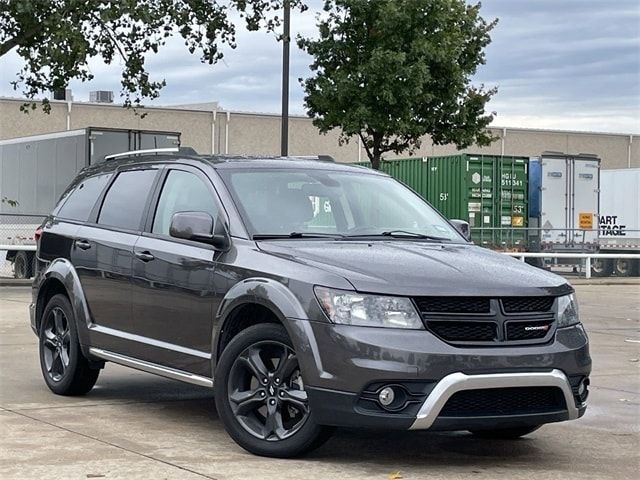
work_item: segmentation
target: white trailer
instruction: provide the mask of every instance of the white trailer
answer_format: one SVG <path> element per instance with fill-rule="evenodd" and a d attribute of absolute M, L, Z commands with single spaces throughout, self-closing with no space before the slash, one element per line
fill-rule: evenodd
<path fill-rule="evenodd" d="M 602 170 L 600 181 L 599 249 L 601 253 L 640 253 L 640 168 L 629 169 Z M 592 274 L 599 276 L 608 276 L 613 273 L 618 276 L 631 276 L 638 275 L 640 268 L 637 260 L 621 258 L 619 259 L 601 259 L 595 263 L 592 269 Z"/>
<path fill-rule="evenodd" d="M 531 158 L 529 165 L 529 225 L 531 229 L 530 242 L 534 250 L 558 252 L 595 252 L 598 247 L 600 160 L 597 156 L 588 154 L 570 155 L 554 152 L 544 152 L 541 156 Z"/>
<path fill-rule="evenodd" d="M 135 150 L 180 146 L 180 133 L 155 131 L 88 127 L 82 129 L 0 140 L 0 250 L 6 251 L 6 260 L 14 264 L 14 277 L 29 278 L 33 271 L 35 243 L 34 234 L 36 229 L 53 208 L 63 192 L 82 168 L 103 161 L 106 155 Z"/>

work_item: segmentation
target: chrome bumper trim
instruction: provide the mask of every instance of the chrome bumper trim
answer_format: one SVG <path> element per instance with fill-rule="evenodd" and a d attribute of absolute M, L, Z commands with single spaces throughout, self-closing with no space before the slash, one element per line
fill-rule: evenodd
<path fill-rule="evenodd" d="M 211 388 L 213 387 L 213 383 L 212 379 L 179 370 L 166 367 L 142 360 L 137 359 L 123 355 L 92 347 L 88 351 L 93 355 L 104 360 L 110 361 L 139 370 L 184 382 Z"/>
<path fill-rule="evenodd" d="M 410 429 L 429 429 L 448 400 L 454 393 L 465 390 L 496 388 L 525 387 L 557 387 L 562 390 L 566 402 L 569 420 L 577 419 L 580 411 L 576 407 L 571 387 L 566 375 L 557 368 L 549 372 L 533 372 L 469 375 L 459 372 L 448 375 L 438 382 L 421 407 Z"/>

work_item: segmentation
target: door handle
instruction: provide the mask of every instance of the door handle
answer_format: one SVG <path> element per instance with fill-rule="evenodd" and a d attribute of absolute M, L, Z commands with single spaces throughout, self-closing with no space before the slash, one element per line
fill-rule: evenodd
<path fill-rule="evenodd" d="M 86 250 L 91 248 L 91 244 L 89 241 L 82 239 L 80 239 L 75 241 L 75 246 L 83 250 Z"/>
<path fill-rule="evenodd" d="M 144 262 L 148 262 L 154 260 L 155 257 L 151 253 L 147 251 L 142 251 L 144 252 L 135 252 L 135 256 L 139 259 Z"/>

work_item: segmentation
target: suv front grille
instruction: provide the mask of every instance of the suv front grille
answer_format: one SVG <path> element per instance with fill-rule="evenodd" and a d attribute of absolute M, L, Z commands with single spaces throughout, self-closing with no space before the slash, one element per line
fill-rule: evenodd
<path fill-rule="evenodd" d="M 502 342 L 521 343 L 531 344 L 549 341 L 554 330 L 555 314 L 553 308 L 555 297 L 545 296 L 543 297 L 505 297 L 499 298 L 477 297 L 418 297 L 414 299 L 427 328 L 444 341 L 455 344 L 480 344 L 491 345 Z"/>
<path fill-rule="evenodd" d="M 440 417 L 473 417 L 536 414 L 548 413 L 566 410 L 566 403 L 562 391 L 556 387 L 514 387 L 508 388 L 468 390 L 458 392 L 452 395 L 445 405 L 440 413 Z"/>

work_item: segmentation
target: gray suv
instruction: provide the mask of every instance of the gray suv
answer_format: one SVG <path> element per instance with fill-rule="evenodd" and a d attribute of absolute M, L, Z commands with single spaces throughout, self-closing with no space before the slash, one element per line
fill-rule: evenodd
<path fill-rule="evenodd" d="M 213 389 L 217 411 L 228 433 L 242 448 L 260 455 L 288 458 L 322 445 L 335 426 L 393 429 L 467 430 L 479 436 L 514 438 L 530 433 L 545 423 L 576 419 L 585 413 L 591 364 L 587 336 L 580 321 L 573 289 L 563 278 L 469 243 L 463 221 L 448 221 L 413 191 L 386 175 L 366 168 L 337 164 L 327 159 L 206 156 L 179 150 L 123 153 L 82 171 L 38 231 L 37 274 L 33 286 L 31 325 L 38 337 L 43 380 L 53 392 L 63 395 L 87 394 L 107 361 Z"/>

